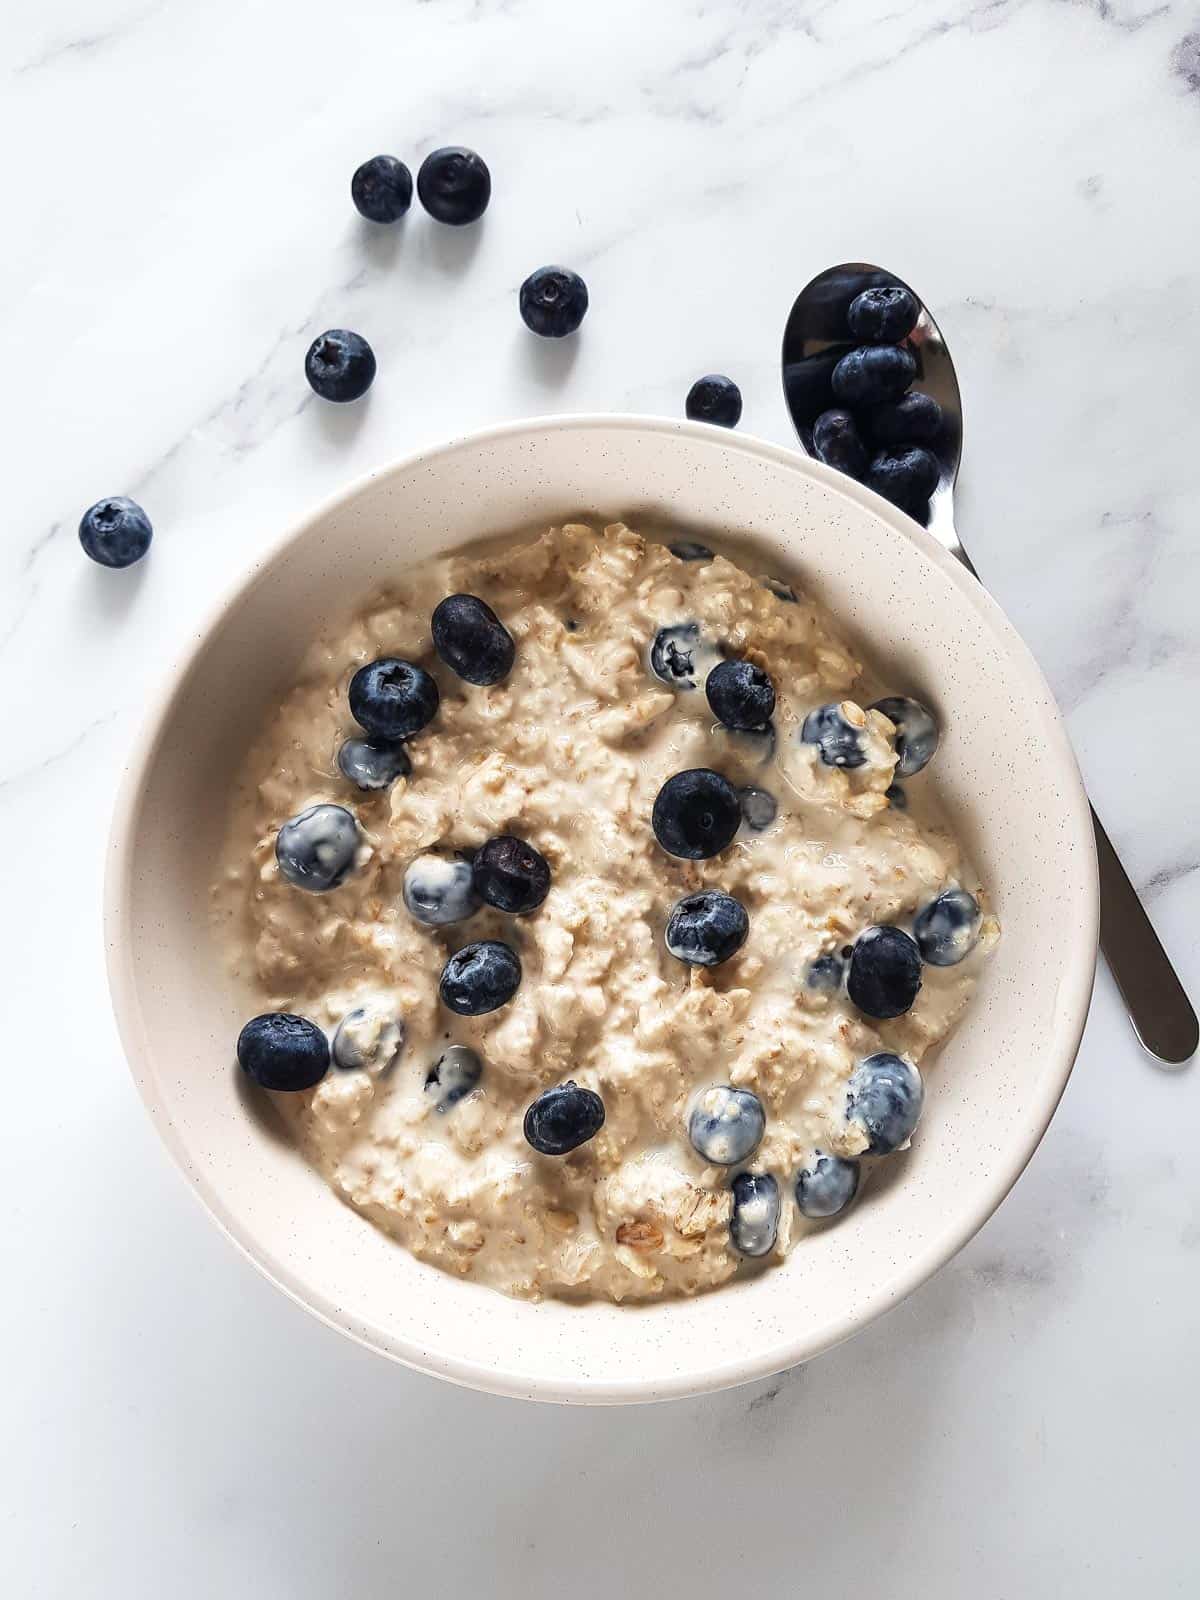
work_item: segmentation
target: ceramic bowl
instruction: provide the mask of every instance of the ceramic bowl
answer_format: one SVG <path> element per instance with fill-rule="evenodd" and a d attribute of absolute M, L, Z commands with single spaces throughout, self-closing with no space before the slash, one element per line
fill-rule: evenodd
<path fill-rule="evenodd" d="M 1063 1090 L 1081 1036 L 1093 978 L 1099 908 L 1087 802 L 1061 718 L 1030 654 L 987 593 L 916 525 L 859 485 L 790 451 L 703 425 L 622 417 L 566 417 L 501 427 L 420 454 L 373 474 L 333 498 L 261 558 L 222 605 L 177 668 L 130 764 L 114 822 L 107 884 L 106 935 L 116 1016 L 142 1098 L 163 1139 L 213 1218 L 272 1281 L 310 1311 L 367 1346 L 428 1373 L 511 1396 L 595 1403 L 643 1401 L 716 1389 L 770 1374 L 823 1351 L 890 1308 L 948 1259 L 996 1208 L 1034 1151 Z M 255 730 L 292 684 L 300 656 L 318 632 L 404 566 L 486 537 L 573 519 L 682 528 L 741 546 L 762 570 L 793 578 L 820 597 L 892 684 L 936 706 L 945 732 L 934 771 L 954 821 L 990 890 L 1004 929 L 967 1017 L 927 1072 L 927 1112 L 903 1167 L 838 1224 L 809 1238 L 773 1271 L 694 1299 L 636 1307 L 519 1302 L 421 1264 L 344 1204 L 245 1101 L 231 1049 L 249 1002 L 235 991 L 209 928 L 209 891 L 228 811 Z"/>

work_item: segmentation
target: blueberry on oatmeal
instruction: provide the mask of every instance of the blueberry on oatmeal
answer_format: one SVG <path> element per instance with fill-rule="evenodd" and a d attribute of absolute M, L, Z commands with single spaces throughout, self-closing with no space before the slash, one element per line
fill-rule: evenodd
<path fill-rule="evenodd" d="M 566 1155 L 591 1139 L 601 1130 L 605 1120 L 605 1107 L 600 1095 L 570 1080 L 545 1091 L 532 1102 L 525 1113 L 523 1128 L 525 1139 L 539 1153 L 550 1156 Z"/>
<path fill-rule="evenodd" d="M 483 901 L 501 911 L 515 915 L 528 914 L 541 905 L 549 892 L 551 877 L 549 865 L 539 851 L 523 839 L 510 835 L 501 835 L 488 840 L 475 854 L 472 868 L 475 891 Z"/>
<path fill-rule="evenodd" d="M 897 757 L 896 778 L 911 778 L 924 769 L 935 754 L 939 743 L 939 727 L 931 712 L 919 702 L 908 697 L 892 696 L 875 701 L 871 708 L 885 715 L 896 727 L 895 748 Z"/>
<path fill-rule="evenodd" d="M 469 861 L 427 853 L 415 858 L 405 871 L 402 893 L 406 908 L 417 921 L 427 926 L 447 926 L 467 919 L 480 908 L 481 901 L 475 887 L 472 865 Z"/>
<path fill-rule="evenodd" d="M 347 739 L 338 748 L 337 763 L 340 773 L 364 792 L 377 791 L 390 787 L 398 778 L 409 776 L 413 767 L 403 741 L 364 737 Z"/>
<path fill-rule="evenodd" d="M 731 1186 L 732 1204 L 729 1227 L 731 1241 L 738 1253 L 751 1259 L 765 1256 L 774 1248 L 777 1238 L 780 1213 L 780 1191 L 776 1178 L 770 1174 L 743 1172 L 736 1175 Z"/>
<path fill-rule="evenodd" d="M 311 1021 L 301 1016 L 276 1012 L 256 1016 L 243 1027 L 237 1042 L 237 1059 L 244 1074 L 261 1087 L 282 1092 L 298 1092 L 315 1086 L 326 1074 L 331 1058 L 325 1034 Z"/>
<path fill-rule="evenodd" d="M 721 1085 L 704 1090 L 696 1099 L 688 1116 L 687 1129 L 691 1145 L 705 1161 L 718 1165 L 737 1165 L 749 1158 L 762 1140 L 766 1123 L 765 1113 L 761 1102 L 752 1091 Z"/>
<path fill-rule="evenodd" d="M 841 990 L 845 975 L 845 962 L 837 952 L 829 952 L 816 957 L 808 967 L 805 980 L 807 987 L 815 993 L 829 995 L 837 994 Z"/>
<path fill-rule="evenodd" d="M 384 656 L 358 669 L 351 679 L 348 695 L 351 714 L 370 736 L 388 739 L 407 739 L 425 727 L 437 713 L 441 697 L 436 682 L 425 669 L 409 661 Z"/>
<path fill-rule="evenodd" d="M 778 804 L 774 796 L 767 790 L 753 786 L 744 786 L 737 791 L 745 825 L 755 832 L 763 832 L 774 822 L 778 813 Z"/>
<path fill-rule="evenodd" d="M 712 669 L 705 682 L 705 692 L 711 709 L 725 727 L 742 731 L 757 731 L 766 727 L 775 711 L 776 693 L 771 678 L 762 668 L 747 660 L 725 660 Z"/>
<path fill-rule="evenodd" d="M 796 1174 L 795 1193 L 798 1208 L 803 1216 L 814 1220 L 827 1219 L 843 1212 L 856 1195 L 860 1177 L 860 1167 L 857 1161 L 816 1151 L 805 1166 Z"/>
<path fill-rule="evenodd" d="M 683 562 L 692 563 L 708 562 L 714 559 L 714 552 L 708 547 L 696 541 L 685 539 L 679 539 L 669 543 L 668 548 L 675 557 Z"/>
<path fill-rule="evenodd" d="M 521 963 L 515 951 L 502 941 L 485 940 L 469 944 L 450 957 L 443 968 L 439 984 L 439 993 L 444 1006 L 459 1015 L 476 1016 L 487 1014 L 509 1003 L 520 985 L 522 974 Z"/>
<path fill-rule="evenodd" d="M 392 1009 L 382 1003 L 360 1005 L 346 1014 L 338 1024 L 332 1039 L 332 1056 L 334 1065 L 342 1071 L 361 1070 L 379 1073 L 391 1068 L 402 1053 L 406 1037 L 405 1023 Z"/>
<path fill-rule="evenodd" d="M 507 678 L 516 657 L 513 638 L 490 606 L 476 596 L 465 594 L 454 594 L 443 599 L 433 611 L 431 627 L 434 646 L 439 656 L 459 677 L 476 686 L 491 686 Z"/>
<path fill-rule="evenodd" d="M 816 745 L 821 760 L 825 765 L 853 769 L 864 765 L 867 758 L 862 742 L 862 728 L 848 720 L 844 702 L 821 706 L 808 714 L 803 722 L 800 735 L 802 742 Z"/>
<path fill-rule="evenodd" d="M 737 793 L 727 779 L 710 769 L 691 769 L 672 776 L 662 787 L 654 803 L 652 814 L 653 831 L 663 849 L 673 856 L 694 860 L 715 856 L 731 842 L 740 824 L 741 810 Z"/>
<path fill-rule="evenodd" d="M 888 1019 L 899 1016 L 910 1010 L 922 985 L 920 951 L 913 939 L 898 927 L 884 924 L 867 928 L 855 941 L 850 959 L 847 989 L 850 999 L 861 1012 L 875 1019 Z"/>
<path fill-rule="evenodd" d="M 973 950 L 978 939 L 981 925 L 981 915 L 978 903 L 968 891 L 957 887 L 943 892 L 921 910 L 915 919 L 913 930 L 915 939 L 924 960 L 934 966 L 947 967 L 958 964 Z"/>
<path fill-rule="evenodd" d="M 734 897 L 716 890 L 704 890 L 680 900 L 672 910 L 666 926 L 665 941 L 669 952 L 683 963 L 692 966 L 713 967 L 726 961 L 740 949 L 748 936 L 749 918 L 743 905 Z"/>
<path fill-rule="evenodd" d="M 851 1075 L 847 1088 L 846 1114 L 848 1121 L 859 1126 L 867 1136 L 869 1153 L 881 1155 L 890 1153 L 902 1147 L 912 1135 L 921 1114 L 924 1092 L 920 1074 L 911 1062 L 891 1052 L 879 1052 L 862 1060 Z"/>
<path fill-rule="evenodd" d="M 313 892 L 327 892 L 341 886 L 354 868 L 362 838 L 356 819 L 347 808 L 323 802 L 308 808 L 282 825 L 276 837 L 275 856 L 281 875 L 292 885 Z"/>
<path fill-rule="evenodd" d="M 443 1050 L 427 1072 L 424 1083 L 425 1092 L 434 1099 L 438 1111 L 444 1113 L 466 1096 L 477 1086 L 482 1076 L 482 1062 L 478 1054 L 467 1046 L 455 1044 Z"/>

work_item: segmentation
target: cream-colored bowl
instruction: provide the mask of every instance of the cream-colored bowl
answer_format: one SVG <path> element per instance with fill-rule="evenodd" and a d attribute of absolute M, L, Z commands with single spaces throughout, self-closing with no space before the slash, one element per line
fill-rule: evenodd
<path fill-rule="evenodd" d="M 993 601 L 931 538 L 864 488 L 791 452 L 703 425 L 620 417 L 567 417 L 506 426 L 423 453 L 373 475 L 328 502 L 260 561 L 224 604 L 180 666 L 130 765 L 112 832 L 105 929 L 116 1015 L 139 1090 L 163 1139 L 214 1219 L 272 1281 L 321 1318 L 372 1348 L 432 1374 L 508 1395 L 579 1402 L 640 1401 L 716 1389 L 772 1373 L 831 1346 L 897 1302 L 949 1258 L 991 1214 L 1029 1159 L 1060 1097 L 1081 1037 L 1093 978 L 1098 915 L 1095 860 L 1087 804 L 1063 725 L 1037 665 Z M 927 1108 L 912 1150 L 839 1224 L 803 1242 L 780 1268 L 695 1299 L 638 1307 L 522 1303 L 424 1266 L 338 1200 L 246 1100 L 232 1047 L 247 1010 L 210 935 L 207 900 L 229 804 L 254 731 L 287 690 L 311 638 L 405 565 L 485 537 L 573 518 L 688 527 L 750 547 L 761 571 L 792 576 L 823 599 L 898 691 L 914 692 L 937 708 L 945 731 L 933 771 L 1001 916 L 1004 931 L 967 1017 L 927 1074 Z"/>

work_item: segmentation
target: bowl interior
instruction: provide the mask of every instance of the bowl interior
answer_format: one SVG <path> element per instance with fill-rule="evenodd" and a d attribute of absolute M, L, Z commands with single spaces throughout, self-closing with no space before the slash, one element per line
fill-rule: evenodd
<path fill-rule="evenodd" d="M 566 419 L 513 426 L 459 442 L 372 476 L 323 509 L 252 572 L 182 668 L 131 765 L 113 833 L 106 930 L 117 1015 L 142 1095 L 167 1144 L 215 1217 L 261 1268 L 311 1310 L 372 1346 L 427 1371 L 508 1394 L 604 1401 L 656 1398 L 746 1381 L 817 1353 L 890 1305 L 938 1266 L 989 1214 L 1022 1168 L 1057 1103 L 1079 1040 L 1093 973 L 1096 918 L 1095 868 L 1085 800 L 1061 723 L 1042 676 L 992 601 L 920 530 L 858 486 L 789 452 L 694 425 L 612 418 Z M 315 634 L 407 564 L 481 538 L 573 518 L 704 529 L 759 564 L 816 591 L 898 691 L 914 692 L 938 709 L 945 732 L 934 771 L 949 809 L 992 893 L 1005 930 L 967 1018 L 930 1069 L 927 1109 L 915 1147 L 844 1221 L 799 1246 L 781 1269 L 698 1299 L 640 1308 L 518 1303 L 420 1264 L 336 1199 L 241 1092 L 231 1046 L 245 1013 L 208 931 L 209 884 L 248 745 Z"/>

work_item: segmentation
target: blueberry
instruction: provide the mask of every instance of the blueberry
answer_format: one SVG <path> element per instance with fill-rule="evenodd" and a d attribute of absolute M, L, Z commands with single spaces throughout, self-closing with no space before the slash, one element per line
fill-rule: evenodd
<path fill-rule="evenodd" d="M 752 831 L 759 832 L 765 831 L 776 818 L 778 810 L 777 800 L 769 791 L 753 786 L 746 786 L 738 790 L 738 796 L 743 818 L 746 824 Z"/>
<path fill-rule="evenodd" d="M 799 596 L 793 586 L 777 578 L 769 576 L 762 579 L 763 586 L 780 601 L 790 604 L 799 604 Z"/>
<path fill-rule="evenodd" d="M 682 539 L 671 542 L 668 546 L 669 551 L 680 560 L 686 562 L 706 562 L 714 559 L 714 552 L 708 547 L 696 541 Z"/>
<path fill-rule="evenodd" d="M 904 812 L 908 807 L 908 799 L 907 794 L 900 782 L 893 782 L 884 793 L 893 808 Z"/>
<path fill-rule="evenodd" d="M 746 660 L 726 660 L 714 667 L 706 679 L 705 691 L 711 709 L 725 727 L 741 731 L 756 731 L 766 727 L 774 712 L 776 701 L 775 689 L 770 676 L 758 666 Z"/>
<path fill-rule="evenodd" d="M 431 152 L 421 164 L 417 179 L 417 191 L 422 205 L 435 220 L 449 225 L 463 225 L 475 222 L 487 208 L 491 193 L 491 179 L 489 169 L 477 152 L 461 147 L 444 147 Z"/>
<path fill-rule="evenodd" d="M 709 967 L 723 963 L 741 948 L 748 936 L 749 920 L 745 908 L 733 896 L 714 890 L 704 890 L 681 899 L 672 909 L 666 926 L 665 939 L 668 952 L 687 965 Z"/>
<path fill-rule="evenodd" d="M 820 414 L 814 423 L 812 432 L 814 453 L 822 462 L 843 473 L 857 479 L 863 476 L 867 462 L 867 453 L 855 420 L 850 411 L 835 407 Z"/>
<path fill-rule="evenodd" d="M 835 994 L 841 990 L 845 971 L 845 963 L 839 954 L 830 952 L 817 956 L 809 966 L 806 977 L 806 985 L 815 992 L 825 994 Z"/>
<path fill-rule="evenodd" d="M 439 707 L 440 695 L 435 680 L 419 665 L 397 658 L 383 657 L 356 670 L 350 682 L 348 696 L 351 713 L 368 734 L 383 739 L 407 739 L 431 722 Z"/>
<path fill-rule="evenodd" d="M 942 434 L 943 418 L 941 407 L 931 395 L 915 390 L 906 394 L 896 402 L 878 407 L 868 415 L 868 428 L 871 436 L 877 445 L 891 446 L 914 445 L 932 445 Z"/>
<path fill-rule="evenodd" d="M 84 553 L 98 564 L 115 569 L 125 568 L 139 560 L 148 552 L 153 536 L 152 525 L 140 505 L 125 496 L 112 496 L 96 502 L 85 511 L 79 525 L 78 534 Z"/>
<path fill-rule="evenodd" d="M 460 1015 L 474 1016 L 489 1013 L 508 1003 L 514 996 L 521 982 L 522 971 L 519 957 L 509 946 L 499 941 L 487 940 L 469 944 L 451 956 L 444 966 L 439 985 L 441 999 L 448 1009 Z"/>
<path fill-rule="evenodd" d="M 866 764 L 866 754 L 861 745 L 861 730 L 848 721 L 839 704 L 833 703 L 818 708 L 808 714 L 801 728 L 801 741 L 817 745 L 821 761 L 826 765 L 854 769 Z"/>
<path fill-rule="evenodd" d="M 488 904 L 506 913 L 518 915 L 529 913 L 542 904 L 548 894 L 551 878 L 549 865 L 539 851 L 527 842 L 511 834 L 490 838 L 475 854 L 472 870 L 475 892 Z"/>
<path fill-rule="evenodd" d="M 859 1162 L 815 1151 L 806 1166 L 798 1172 L 795 1182 L 796 1201 L 801 1214 L 810 1219 L 825 1219 L 839 1214 L 851 1203 L 858 1189 L 860 1174 Z"/>
<path fill-rule="evenodd" d="M 743 1172 L 735 1176 L 732 1185 L 732 1207 L 729 1225 L 731 1242 L 739 1253 L 750 1258 L 762 1257 L 770 1252 L 776 1243 L 780 1213 L 780 1193 L 777 1181 L 772 1175 Z"/>
<path fill-rule="evenodd" d="M 373 791 L 386 789 L 399 778 L 411 774 L 411 761 L 401 740 L 370 738 L 350 738 L 343 742 L 337 753 L 337 764 L 341 774 L 363 791 Z"/>
<path fill-rule="evenodd" d="M 742 397 L 738 386 L 728 377 L 718 374 L 710 374 L 697 380 L 688 393 L 685 409 L 688 418 L 732 428 L 739 422 L 742 412 Z"/>
<path fill-rule="evenodd" d="M 578 329 L 588 309 L 589 297 L 585 282 L 577 273 L 560 266 L 546 266 L 536 270 L 522 283 L 519 295 L 519 309 L 526 326 L 540 337 L 559 338 L 570 335 Z"/>
<path fill-rule="evenodd" d="M 450 859 L 432 854 L 424 854 L 414 859 L 406 870 L 403 883 L 403 897 L 406 908 L 416 920 L 428 926 L 445 926 L 464 920 L 479 910 L 480 902 L 474 886 L 472 867 L 468 861 Z"/>
<path fill-rule="evenodd" d="M 874 406 L 896 400 L 909 388 L 916 376 L 916 362 L 909 350 L 889 345 L 875 346 L 871 345 L 854 349 L 840 359 L 833 371 L 831 382 L 833 393 L 843 404 L 851 406 Z"/>
<path fill-rule="evenodd" d="M 650 669 L 654 676 L 676 690 L 689 691 L 705 680 L 710 669 L 720 658 L 712 646 L 702 640 L 699 624 L 694 621 L 666 626 L 658 631 L 651 645 L 649 656 Z"/>
<path fill-rule="evenodd" d="M 309 808 L 282 824 L 276 838 L 275 855 L 281 875 L 292 885 L 314 892 L 325 892 L 336 888 L 344 881 L 354 867 L 361 837 L 356 818 L 347 808 L 322 802 Z"/>
<path fill-rule="evenodd" d="M 323 1078 L 329 1066 L 330 1056 L 329 1047 L 323 1031 L 306 1018 L 286 1013 L 269 1013 L 254 1017 L 242 1029 L 237 1042 L 237 1059 L 242 1069 L 254 1082 L 267 1089 L 290 1092 L 311 1088 Z"/>
<path fill-rule="evenodd" d="M 749 1158 L 762 1139 L 766 1121 L 764 1109 L 758 1097 L 749 1091 L 722 1085 L 707 1089 L 696 1098 L 690 1113 L 687 1126 L 690 1142 L 701 1157 L 712 1164 L 735 1165 Z"/>
<path fill-rule="evenodd" d="M 398 221 L 410 208 L 413 190 L 412 174 L 403 162 L 390 155 L 378 155 L 361 164 L 353 174 L 351 188 L 353 203 L 362 216 L 376 224 L 389 224 Z"/>
<path fill-rule="evenodd" d="M 851 1001 L 865 1015 L 879 1019 L 893 1018 L 905 1013 L 911 1008 L 922 985 L 920 952 L 914 940 L 901 929 L 887 924 L 868 927 L 856 940 L 851 954 L 847 990 Z"/>
<path fill-rule="evenodd" d="M 528 1107 L 524 1118 L 523 1129 L 526 1140 L 539 1153 L 551 1156 L 565 1155 L 591 1139 L 599 1132 L 605 1121 L 605 1109 L 601 1097 L 593 1091 L 580 1087 L 571 1080 L 542 1092 Z"/>
<path fill-rule="evenodd" d="M 431 625 L 433 643 L 438 655 L 457 675 L 473 685 L 490 686 L 502 681 L 511 671 L 515 656 L 514 641 L 491 607 L 477 597 L 466 594 L 454 594 L 443 599 L 434 610 Z"/>
<path fill-rule="evenodd" d="M 405 1024 L 391 1009 L 379 1004 L 359 1006 L 346 1014 L 339 1023 L 332 1040 L 332 1054 L 334 1065 L 341 1070 L 362 1070 L 382 1072 L 393 1066 L 403 1050 L 406 1034 Z"/>
<path fill-rule="evenodd" d="M 358 399 L 369 389 L 376 375 L 376 360 L 370 345 L 357 333 L 342 329 L 329 329 L 312 342 L 305 359 L 305 374 L 312 388 L 321 398 L 336 402 L 350 402 Z"/>
<path fill-rule="evenodd" d="M 940 475 L 940 467 L 932 452 L 915 445 L 911 448 L 881 451 L 871 459 L 866 481 L 873 490 L 903 509 L 927 502 L 937 485 Z"/>
<path fill-rule="evenodd" d="M 955 887 L 943 892 L 919 912 L 914 922 L 914 936 L 924 961 L 939 967 L 952 966 L 962 961 L 973 949 L 978 938 L 981 920 L 980 908 L 973 896 L 964 889 Z"/>
<path fill-rule="evenodd" d="M 871 1154 L 888 1154 L 898 1149 L 909 1139 L 917 1124 L 923 1104 L 923 1084 L 916 1067 L 903 1058 L 889 1052 L 880 1052 L 865 1058 L 855 1069 L 848 1082 L 846 1113 L 848 1120 L 860 1126 L 867 1134 Z"/>
<path fill-rule="evenodd" d="M 938 748 L 939 728 L 932 714 L 924 705 L 908 697 L 890 696 L 877 701 L 870 707 L 886 716 L 896 727 L 895 749 L 897 757 L 895 773 L 898 778 L 911 778 L 926 767 Z"/>
<path fill-rule="evenodd" d="M 482 1076 L 482 1061 L 475 1051 L 463 1045 L 451 1045 L 445 1049 L 428 1071 L 424 1083 L 425 1092 L 435 1099 L 438 1112 L 444 1113 L 474 1089 Z"/>
<path fill-rule="evenodd" d="M 848 308 L 847 323 L 851 336 L 865 343 L 876 344 L 894 344 L 904 339 L 916 325 L 920 312 L 919 304 L 909 290 L 898 284 L 889 286 L 870 288 L 857 295 Z"/>
<path fill-rule="evenodd" d="M 652 827 L 658 842 L 669 854 L 686 859 L 705 859 L 716 855 L 732 841 L 741 820 L 741 810 L 736 791 L 726 778 L 711 770 L 702 768 L 683 771 L 668 779 L 657 794 L 652 813 Z"/>

